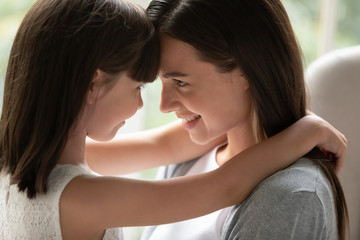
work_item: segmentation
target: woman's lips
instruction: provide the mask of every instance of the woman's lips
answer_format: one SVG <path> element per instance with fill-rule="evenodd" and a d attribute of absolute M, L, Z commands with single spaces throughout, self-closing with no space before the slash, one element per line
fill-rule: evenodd
<path fill-rule="evenodd" d="M 195 116 L 183 118 L 181 118 L 182 120 L 182 124 L 184 128 L 188 131 L 196 127 L 197 124 L 200 120 L 201 116 L 199 115 Z"/>

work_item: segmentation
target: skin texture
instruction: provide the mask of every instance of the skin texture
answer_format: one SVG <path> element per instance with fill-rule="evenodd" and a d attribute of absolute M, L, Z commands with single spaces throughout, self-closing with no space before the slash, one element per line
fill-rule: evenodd
<path fill-rule="evenodd" d="M 6 78 L 5 91 L 1 121 L 2 145 L 2 157 L 5 161 L 0 170 L 11 176 L 11 183 L 18 185 L 20 191 L 25 191 L 28 198 L 36 200 L 37 194 L 47 194 L 49 176 L 57 164 L 68 164 L 80 166 L 87 164 L 85 149 L 87 137 L 103 141 L 112 139 L 118 130 L 142 105 L 139 89 L 141 81 L 150 82 L 154 79 L 158 68 L 154 54 L 157 54 L 157 38 L 153 38 L 153 26 L 143 10 L 123 1 L 38 1 L 25 17 L 15 38 L 9 62 L 9 73 Z M 303 118 L 287 129 L 270 139 L 246 149 L 212 172 L 194 176 L 161 181 L 145 181 L 93 175 L 76 177 L 67 185 L 61 195 L 59 204 L 60 224 L 63 239 L 100 239 L 106 228 L 129 226 L 157 225 L 196 217 L 243 201 L 261 180 L 292 163 L 317 145 L 343 156 L 344 144 L 336 131 L 315 117 L 309 116 Z M 172 133 L 179 131 L 177 125 L 151 135 L 157 138 L 154 145 L 148 140 L 143 141 L 153 153 L 136 155 L 151 162 L 156 158 L 156 153 L 160 151 L 161 159 L 175 152 L 177 141 L 183 140 L 174 135 L 169 137 L 163 132 Z M 220 136 L 217 132 L 211 133 L 212 138 Z M 182 146 L 191 143 L 189 137 Z M 155 145 L 166 141 L 170 143 L 162 145 Z M 107 169 L 116 164 L 113 160 Z M 169 146 L 171 150 L 161 150 Z M 226 81 L 233 79 L 225 76 Z M 183 131 L 182 138 L 187 139 Z"/>
<path fill-rule="evenodd" d="M 218 157 L 218 162 L 223 163 L 232 156 L 255 143 L 254 135 L 251 130 L 250 107 L 250 92 L 248 84 L 242 72 L 237 68 L 230 72 L 222 73 L 217 70 L 214 65 L 200 60 L 197 55 L 195 49 L 189 45 L 181 41 L 168 37 L 162 37 L 161 42 L 161 59 L 160 76 L 163 86 L 160 109 L 164 112 L 170 112 L 174 111 L 177 116 L 183 120 L 183 125 L 188 131 L 192 140 L 197 143 L 205 143 L 223 134 L 227 135 L 228 144 L 222 149 L 221 153 Z M 187 119 L 195 119 L 190 121 Z"/>
<path fill-rule="evenodd" d="M 327 126 L 313 116 L 307 116 L 289 128 L 268 140 L 253 146 L 243 151 L 217 169 L 211 172 L 193 176 L 161 181 L 144 181 L 113 177 L 101 177 L 91 176 L 75 178 L 67 185 L 61 196 L 60 203 L 60 220 L 62 232 L 64 239 L 97 239 L 103 235 L 106 228 L 129 226 L 157 225 L 197 217 L 222 208 L 233 205 L 245 199 L 262 179 L 287 166 L 307 152 L 317 144 L 327 142 L 329 130 Z M 84 108 L 78 122 L 73 129 L 60 159 L 60 164 L 66 163 L 75 165 L 86 164 L 85 155 L 86 134 L 92 129 L 92 137 L 96 139 L 107 139 L 112 137 L 114 129 L 118 128 L 118 124 L 127 119 L 129 110 L 134 111 L 140 106 L 138 85 L 129 85 L 128 79 L 120 77 L 113 87 L 114 93 L 121 88 L 126 88 L 124 94 L 128 93 L 128 98 L 133 100 L 128 102 L 129 107 L 114 114 L 110 112 L 115 108 L 110 104 L 97 104 L 97 101 L 110 100 L 121 102 L 122 98 L 118 96 L 111 91 L 106 91 L 107 97 L 97 93 L 103 91 L 103 87 L 97 89 L 90 88 Z M 101 86 L 98 82 L 103 80 L 100 74 L 94 77 L 93 86 Z M 110 119 L 110 122 L 105 121 L 98 115 L 101 112 Z M 265 159 L 275 159 L 276 155 L 276 162 Z M 94 99 L 93 95 L 99 97 Z M 260 164 L 262 168 L 258 168 Z"/>
<path fill-rule="evenodd" d="M 129 118 L 136 113 L 136 111 L 142 108 L 143 102 L 141 95 L 141 87 L 142 83 L 136 82 L 134 81 L 124 73 L 117 74 L 114 80 L 116 84 L 109 89 L 101 87 L 101 81 L 106 77 L 104 72 L 97 70 L 94 81 L 88 95 L 89 110 L 87 111 L 92 115 L 88 123 L 87 135 L 95 140 L 111 140 L 115 135 L 119 129 L 121 127 L 125 124 L 125 120 Z M 98 122 L 104 122 L 103 126 L 115 126 L 111 129 L 103 128 L 99 127 Z"/>

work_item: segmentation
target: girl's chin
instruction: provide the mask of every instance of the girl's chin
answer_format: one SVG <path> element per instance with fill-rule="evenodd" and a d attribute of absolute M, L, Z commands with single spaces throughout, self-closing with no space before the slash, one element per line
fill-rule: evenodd
<path fill-rule="evenodd" d="M 107 134 L 102 134 L 101 136 L 97 136 L 89 135 L 87 136 L 93 140 L 97 141 L 102 142 L 110 141 L 116 136 L 117 132 L 118 129 L 114 129 L 114 131 L 110 132 Z"/>
<path fill-rule="evenodd" d="M 102 142 L 106 142 L 111 140 L 116 136 L 114 135 L 110 136 L 106 136 L 96 137 L 88 136 L 89 138 L 95 141 Z"/>
<path fill-rule="evenodd" d="M 108 129 L 108 131 L 101 131 L 100 134 L 95 134 L 87 133 L 87 137 L 95 141 L 99 141 L 103 142 L 112 140 L 117 134 L 117 133 L 120 129 L 120 128 L 124 126 L 126 122 L 124 121 L 122 121 L 114 127 L 112 128 L 114 129 Z"/>

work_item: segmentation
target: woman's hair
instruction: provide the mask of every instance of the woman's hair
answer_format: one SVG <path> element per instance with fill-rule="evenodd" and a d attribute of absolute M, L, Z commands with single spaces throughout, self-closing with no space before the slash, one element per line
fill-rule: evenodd
<path fill-rule="evenodd" d="M 75 125 L 78 117 L 83 108 L 89 87 L 97 68 L 111 76 L 121 72 L 125 72 L 136 81 L 151 82 L 156 78 L 159 63 L 158 59 L 159 45 L 154 33 L 154 28 L 144 10 L 137 6 L 122 0 L 39 0 L 29 11 L 23 20 L 15 38 L 10 55 L 5 82 L 3 105 L 0 127 L 0 170 L 10 173 L 17 184 L 20 191 L 25 191 L 30 199 L 35 197 L 37 193 L 45 193 L 47 189 L 47 181 L 50 174 L 57 163 L 67 141 L 70 129 Z"/>
<path fill-rule="evenodd" d="M 306 114 L 306 98 L 303 68 L 302 55 L 287 14 L 280 0 L 153 0 L 147 9 L 148 15 L 154 24 L 158 34 L 166 35 L 185 42 L 193 47 L 201 60 L 214 64 L 219 72 L 228 72 L 236 68 L 240 68 L 248 81 L 251 94 L 251 104 L 253 131 L 258 142 L 274 135 L 292 124 Z M 339 235 L 344 239 L 347 222 L 347 209 L 344 194 L 330 163 L 323 162 L 319 164 L 324 169 L 333 187 L 333 191 L 336 202 Z"/>

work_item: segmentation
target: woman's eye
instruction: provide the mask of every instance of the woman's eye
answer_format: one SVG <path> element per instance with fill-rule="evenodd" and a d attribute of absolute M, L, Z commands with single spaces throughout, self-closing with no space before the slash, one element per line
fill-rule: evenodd
<path fill-rule="evenodd" d="M 174 80 L 178 86 L 183 86 L 187 85 L 187 83 L 179 80 L 174 79 Z"/>

